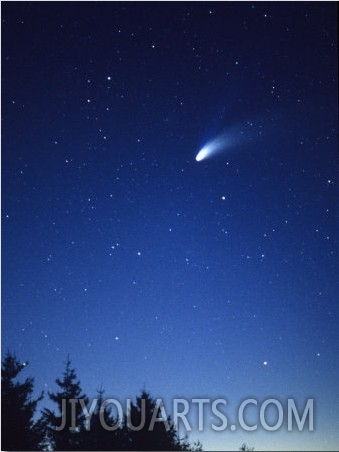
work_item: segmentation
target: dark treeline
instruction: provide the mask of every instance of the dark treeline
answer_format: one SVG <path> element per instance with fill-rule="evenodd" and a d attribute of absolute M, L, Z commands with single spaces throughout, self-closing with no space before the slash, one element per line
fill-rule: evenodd
<path fill-rule="evenodd" d="M 159 408 L 154 399 L 145 391 L 132 403 L 128 414 L 130 423 L 126 421 L 128 416 L 124 413 L 122 421 L 113 415 L 109 405 L 105 406 L 104 393 L 102 389 L 98 391 L 97 402 L 89 423 L 79 402 L 81 398 L 89 411 L 90 407 L 89 399 L 83 392 L 75 371 L 72 367 L 68 357 L 63 376 L 56 379 L 58 392 L 48 392 L 48 397 L 55 403 L 56 409 L 52 410 L 46 408 L 42 409 L 40 418 L 34 421 L 38 403 L 43 399 L 43 393 L 36 399 L 32 399 L 34 387 L 34 378 L 26 378 L 22 383 L 16 377 L 27 367 L 28 363 L 22 363 L 12 353 L 7 353 L 2 363 L 2 383 L 1 450 L 17 451 L 24 450 L 57 450 L 62 451 L 83 450 L 104 451 L 127 450 L 143 450 L 202 451 L 201 443 L 190 444 L 187 438 L 180 438 L 169 416 L 166 427 L 163 421 L 159 422 L 154 419 L 154 412 L 159 412 Z M 140 430 L 134 431 L 130 426 L 136 427 L 141 426 Z M 160 420 L 161 412 L 155 416 Z M 78 399 L 76 404 L 73 399 Z"/>
<path fill-rule="evenodd" d="M 22 382 L 17 377 L 27 366 L 29 362 L 23 363 L 18 360 L 15 355 L 8 352 L 2 363 L 2 384 L 1 401 L 2 405 L 1 428 L 1 450 L 16 451 L 30 450 L 87 451 L 137 451 L 155 450 L 162 451 L 203 451 L 201 442 L 191 444 L 188 439 L 180 437 L 170 417 L 162 416 L 161 408 L 148 392 L 144 391 L 138 396 L 127 414 L 121 413 L 118 418 L 113 415 L 109 404 L 105 402 L 103 389 L 98 390 L 96 405 L 88 420 L 85 415 L 81 403 L 90 411 L 90 404 L 88 398 L 83 392 L 75 371 L 72 367 L 68 357 L 62 378 L 57 378 L 58 393 L 48 392 L 48 396 L 55 405 L 57 410 L 41 409 L 39 420 L 35 415 L 38 403 L 45 397 L 42 392 L 36 399 L 32 398 L 34 387 L 34 379 L 29 377 Z M 247 451 L 252 450 L 243 444 L 239 450 Z"/>

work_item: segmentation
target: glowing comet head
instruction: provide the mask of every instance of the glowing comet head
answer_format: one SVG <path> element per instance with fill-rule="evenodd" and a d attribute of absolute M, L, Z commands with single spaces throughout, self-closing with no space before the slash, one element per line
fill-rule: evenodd
<path fill-rule="evenodd" d="M 198 161 L 198 162 L 206 158 L 209 154 L 209 150 L 208 146 L 204 146 L 199 152 L 196 157 L 196 161 Z"/>
<path fill-rule="evenodd" d="M 201 161 L 225 149 L 229 143 L 229 139 L 227 138 L 225 134 L 224 134 L 207 143 L 198 153 L 196 157 L 196 161 Z"/>

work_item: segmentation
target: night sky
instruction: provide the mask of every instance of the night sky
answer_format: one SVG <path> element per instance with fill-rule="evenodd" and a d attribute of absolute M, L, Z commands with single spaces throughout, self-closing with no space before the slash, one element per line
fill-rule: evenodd
<path fill-rule="evenodd" d="M 304 407 L 307 397 L 315 400 L 315 432 L 287 432 L 286 424 L 277 432 L 212 431 L 192 432 L 189 439 L 200 439 L 205 449 L 235 450 L 245 441 L 257 450 L 339 450 L 339 319 L 338 248 L 336 11 L 334 2 L 249 3 L 209 2 L 149 3 L 135 2 L 2 2 L 2 351 L 14 350 L 20 359 L 31 361 L 24 375 L 35 377 L 35 390 L 56 390 L 55 378 L 61 376 L 68 352 L 85 392 L 92 398 L 102 383 L 107 397 L 134 398 L 144 386 L 155 397 L 162 397 L 170 413 L 172 397 L 227 398 L 226 413 L 230 421 L 236 420 L 237 406 L 247 398 L 277 398 L 284 406 L 290 397 Z M 219 152 L 199 162 L 195 159 L 201 147 L 222 135 Z M 40 407 L 49 404 L 47 395 Z"/>

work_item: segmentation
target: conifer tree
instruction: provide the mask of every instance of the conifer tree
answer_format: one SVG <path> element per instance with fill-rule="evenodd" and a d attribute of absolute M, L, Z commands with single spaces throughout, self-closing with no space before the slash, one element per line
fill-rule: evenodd
<path fill-rule="evenodd" d="M 250 447 L 245 443 L 243 443 L 239 449 L 239 451 L 246 452 L 250 452 L 254 451 L 254 447 Z"/>
<path fill-rule="evenodd" d="M 1 403 L 2 405 L 1 428 L 2 435 L 1 440 L 1 449 L 10 451 L 15 450 L 39 450 L 39 444 L 42 439 L 42 435 L 39 422 L 34 422 L 33 417 L 37 407 L 38 402 L 43 398 L 43 393 L 36 399 L 31 398 L 34 388 L 34 378 L 28 378 L 22 383 L 16 380 L 19 373 L 27 367 L 28 362 L 21 363 L 14 354 L 8 352 L 2 363 Z"/>
<path fill-rule="evenodd" d="M 171 420 L 170 416 L 167 417 L 166 413 L 162 413 L 157 401 L 152 398 L 148 392 L 142 391 L 141 396 L 136 398 L 136 404 L 132 403 L 125 428 L 127 429 L 129 441 L 128 450 L 153 451 L 151 450 L 174 451 L 198 451 L 202 450 L 200 443 L 194 444 L 192 447 L 187 440 L 181 440 Z M 139 427 L 141 429 L 134 430 Z"/>
<path fill-rule="evenodd" d="M 57 414 L 49 409 L 43 409 L 43 417 L 46 427 L 46 432 L 49 443 L 49 447 L 51 447 L 55 450 L 82 450 L 81 444 L 85 427 L 85 417 L 78 399 L 82 399 L 87 407 L 88 399 L 83 393 L 75 371 L 71 366 L 70 358 L 68 357 L 62 379 L 57 378 L 56 382 L 61 391 L 55 393 L 49 392 L 49 396 L 52 401 L 56 403 L 57 407 Z"/>
<path fill-rule="evenodd" d="M 121 419 L 117 418 L 113 416 L 111 407 L 104 402 L 104 390 L 101 388 L 98 392 L 97 403 L 93 413 L 90 419 L 89 425 L 87 425 L 88 430 L 84 433 L 83 450 L 101 450 L 103 451 L 124 450 L 127 443 L 124 440 L 124 433 L 120 424 Z"/>

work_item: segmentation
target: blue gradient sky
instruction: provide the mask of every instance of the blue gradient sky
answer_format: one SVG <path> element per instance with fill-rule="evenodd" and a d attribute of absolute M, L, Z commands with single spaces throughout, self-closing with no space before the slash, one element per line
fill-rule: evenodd
<path fill-rule="evenodd" d="M 3 49 L 2 148 L 2 348 L 30 361 L 26 373 L 35 377 L 36 389 L 54 390 L 69 352 L 85 392 L 92 398 L 102 383 L 107 395 L 123 400 L 136 395 L 144 386 L 156 397 L 169 401 L 174 397 L 226 398 L 230 403 L 225 412 L 233 419 L 240 402 L 248 398 L 280 400 L 284 406 L 289 397 L 302 405 L 307 397 L 315 399 L 315 432 L 288 433 L 283 425 L 279 432 L 193 432 L 192 438 L 201 438 L 205 449 L 235 450 L 245 441 L 257 450 L 339 450 L 338 375 L 339 365 L 338 292 L 337 88 L 335 3 L 327 2 L 248 3 L 208 2 L 172 3 L 66 2 L 9 2 L 2 4 Z M 217 154 L 198 163 L 194 158 L 202 147 L 222 133 L 228 145 Z"/>

